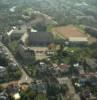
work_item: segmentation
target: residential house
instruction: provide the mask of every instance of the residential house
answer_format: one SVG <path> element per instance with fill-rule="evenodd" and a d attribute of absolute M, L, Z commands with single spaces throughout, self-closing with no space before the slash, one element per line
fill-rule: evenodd
<path fill-rule="evenodd" d="M 0 78 L 4 77 L 7 73 L 7 69 L 5 67 L 1 66 L 0 67 Z"/>
<path fill-rule="evenodd" d="M 35 55 L 33 50 L 32 50 L 28 47 L 23 46 L 25 45 L 20 44 L 18 48 L 18 52 L 23 59 L 28 60 L 32 60 Z"/>

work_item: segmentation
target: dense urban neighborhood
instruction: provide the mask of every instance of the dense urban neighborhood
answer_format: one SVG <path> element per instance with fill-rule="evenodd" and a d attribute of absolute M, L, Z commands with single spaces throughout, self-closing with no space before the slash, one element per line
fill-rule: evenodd
<path fill-rule="evenodd" d="M 61 10 L 59 6 L 60 11 L 56 9 L 56 14 L 52 12 L 47 9 L 43 10 L 43 8 L 39 9 L 42 6 L 41 3 L 44 0 L 36 0 L 36 2 L 28 0 L 29 1 L 23 0 L 19 0 L 19 4 L 14 0 L 12 2 L 8 2 L 12 0 L 1 0 L 0 3 L 0 100 L 97 100 L 97 22 L 93 18 L 97 19 L 97 15 L 94 9 L 96 9 L 94 2 L 90 7 L 92 8 L 87 10 L 90 15 L 90 9 L 92 12 L 93 16 L 88 18 L 84 15 L 86 11 L 78 13 L 78 8 L 75 11 L 75 7 L 88 7 L 91 2 L 88 3 L 84 0 L 80 3 L 74 0 L 75 4 L 74 6 L 69 1 L 65 4 L 71 4 L 74 9 L 73 14 L 78 14 L 76 21 L 75 16 L 70 13 L 72 12 L 66 12 L 68 19 L 64 16 L 65 13 L 61 16 L 60 15 L 64 6 Z M 50 2 L 47 0 L 44 1 L 43 6 L 47 4 L 46 3 L 51 6 Z M 79 8 L 80 11 L 85 8 Z M 63 21 L 62 16 L 65 20 Z M 55 9 L 57 6 L 55 4 Z M 83 15 L 81 17 L 78 15 Z M 39 8 L 35 8 L 39 6 Z M 55 0 L 52 2 L 57 1 Z M 33 3 L 31 4 L 28 3 Z M 69 10 L 69 5 L 68 8 Z"/>

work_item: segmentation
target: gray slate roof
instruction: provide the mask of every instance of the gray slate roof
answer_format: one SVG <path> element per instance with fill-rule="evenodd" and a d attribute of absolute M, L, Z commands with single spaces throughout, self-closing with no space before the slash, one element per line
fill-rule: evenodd
<path fill-rule="evenodd" d="M 29 34 L 29 39 L 31 43 L 32 41 L 32 45 L 34 43 L 52 43 L 53 41 L 53 34 L 49 32 L 32 32 L 30 33 Z"/>

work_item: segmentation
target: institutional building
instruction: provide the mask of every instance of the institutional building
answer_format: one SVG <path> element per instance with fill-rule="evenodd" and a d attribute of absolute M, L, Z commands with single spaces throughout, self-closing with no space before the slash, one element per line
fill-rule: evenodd
<path fill-rule="evenodd" d="M 30 45 L 39 46 L 47 46 L 52 43 L 54 42 L 53 39 L 53 34 L 49 32 L 30 32 L 28 38 L 28 40 Z"/>

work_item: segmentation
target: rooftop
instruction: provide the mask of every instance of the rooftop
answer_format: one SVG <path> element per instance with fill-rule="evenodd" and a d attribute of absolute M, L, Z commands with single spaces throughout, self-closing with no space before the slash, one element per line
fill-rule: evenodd
<path fill-rule="evenodd" d="M 49 32 L 30 32 L 29 38 L 30 42 L 36 43 L 39 42 L 39 43 L 44 42 L 52 42 L 53 40 L 53 34 Z"/>
<path fill-rule="evenodd" d="M 6 71 L 6 68 L 2 66 L 0 66 L 0 72 L 5 71 Z"/>

